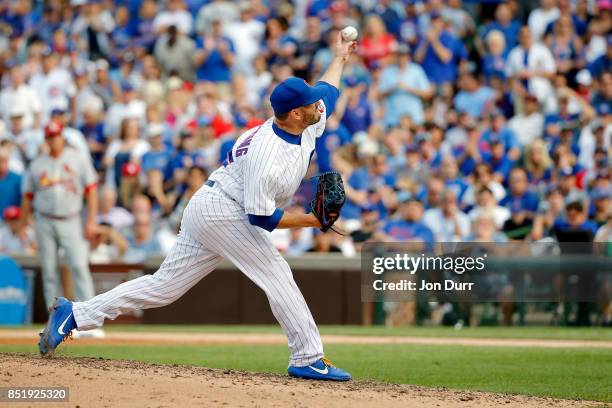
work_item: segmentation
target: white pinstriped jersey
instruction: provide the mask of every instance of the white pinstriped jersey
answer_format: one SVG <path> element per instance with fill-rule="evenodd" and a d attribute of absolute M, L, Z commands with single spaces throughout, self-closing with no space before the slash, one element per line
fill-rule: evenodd
<path fill-rule="evenodd" d="M 297 190 L 306 173 L 315 148 L 315 140 L 323 133 L 326 122 L 325 103 L 320 101 L 319 110 L 322 118 L 315 124 L 310 126 L 302 132 L 300 144 L 295 144 L 299 138 L 293 136 L 285 137 L 294 143 L 287 141 L 276 133 L 273 128 L 274 118 L 268 119 L 265 123 L 242 134 L 236 141 L 223 166 L 213 172 L 209 178 L 219 184 L 222 190 L 245 209 L 245 213 L 260 216 L 271 216 L 276 208 L 283 208 L 287 206 Z"/>

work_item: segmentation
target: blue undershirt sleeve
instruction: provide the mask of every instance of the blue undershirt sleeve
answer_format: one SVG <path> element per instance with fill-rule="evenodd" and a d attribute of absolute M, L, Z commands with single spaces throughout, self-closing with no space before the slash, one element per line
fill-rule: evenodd
<path fill-rule="evenodd" d="M 328 118 L 333 112 L 335 108 L 336 103 L 340 93 L 339 89 L 332 85 L 324 81 L 317 81 L 316 85 L 324 86 L 328 89 L 326 95 L 322 98 L 324 102 L 326 109 L 326 117 Z"/>
<path fill-rule="evenodd" d="M 274 230 L 277 226 L 284 213 L 284 210 L 276 208 L 272 215 L 266 216 L 261 216 L 250 214 L 248 214 L 249 223 L 264 229 L 270 231 Z"/>

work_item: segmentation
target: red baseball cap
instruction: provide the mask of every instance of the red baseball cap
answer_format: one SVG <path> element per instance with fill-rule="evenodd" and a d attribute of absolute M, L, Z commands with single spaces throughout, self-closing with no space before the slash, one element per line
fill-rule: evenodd
<path fill-rule="evenodd" d="M 263 124 L 266 122 L 262 119 L 258 118 L 252 118 L 248 120 L 245 126 L 248 129 L 250 129 Z"/>
<path fill-rule="evenodd" d="M 6 208 L 5 208 L 3 212 L 3 216 L 4 220 L 8 221 L 11 220 L 16 220 L 20 218 L 20 208 L 15 206 L 11 206 Z"/>
<path fill-rule="evenodd" d="M 63 125 L 60 121 L 54 120 L 53 120 L 49 122 L 45 128 L 45 138 L 53 137 L 54 136 L 61 135 L 63 130 Z"/>
<path fill-rule="evenodd" d="M 221 116 L 217 114 L 212 120 L 210 125 L 214 132 L 216 138 L 217 138 L 233 130 L 233 125 L 229 122 L 225 121 Z"/>
<path fill-rule="evenodd" d="M 133 176 L 137 176 L 140 172 L 140 165 L 135 163 L 130 162 L 123 164 L 123 165 L 121 169 L 122 175 L 128 177 Z"/>

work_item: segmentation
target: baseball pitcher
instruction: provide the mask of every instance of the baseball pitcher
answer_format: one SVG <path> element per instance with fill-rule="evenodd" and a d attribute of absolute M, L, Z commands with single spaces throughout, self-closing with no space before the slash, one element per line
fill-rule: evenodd
<path fill-rule="evenodd" d="M 332 365 L 324 356 L 322 343 L 317 326 L 286 262 L 271 242 L 270 231 L 276 228 L 318 227 L 327 230 L 336 219 L 344 199 L 342 183 L 334 173 L 324 174 L 313 203 L 313 212 L 309 214 L 296 214 L 284 211 L 306 174 L 315 146 L 315 140 L 323 133 L 327 118 L 333 111 L 339 93 L 338 89 L 344 65 L 356 48 L 356 41 L 344 41 L 339 33 L 335 46 L 335 57 L 315 87 L 298 78 L 289 78 L 276 86 L 269 98 L 275 115 L 263 124 L 246 132 L 240 136 L 221 167 L 212 173 L 205 185 L 194 195 L 185 209 L 176 243 L 156 273 L 124 283 L 109 291 L 84 302 L 71 302 L 61 297 L 57 300 L 38 345 L 42 356 L 51 355 L 72 329 L 86 330 L 101 327 L 105 319 L 114 319 L 120 314 L 142 309 L 164 306 L 176 300 L 199 281 L 214 270 L 223 258 L 229 259 L 267 295 L 273 313 L 286 334 L 291 354 L 288 371 L 290 375 L 303 378 L 345 381 L 351 378 L 350 374 Z"/>

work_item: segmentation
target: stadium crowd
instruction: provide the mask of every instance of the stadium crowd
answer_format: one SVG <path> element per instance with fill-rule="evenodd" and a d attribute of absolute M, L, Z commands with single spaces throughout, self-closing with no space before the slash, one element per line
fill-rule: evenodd
<path fill-rule="evenodd" d="M 299 1 L 155 0 L 13 0 L 0 3 L 0 211 L 4 221 L 0 235 L 0 252 L 36 252 L 37 244 L 31 221 L 21 218 L 22 182 L 33 159 L 48 151 L 49 124 L 61 125 L 61 135 L 98 173 L 99 214 L 89 241 L 91 262 L 141 262 L 150 254 L 165 253 L 173 243 L 187 201 L 224 159 L 238 136 L 273 115 L 267 98 L 275 84 L 293 74 L 314 83 L 331 60 L 330 47 L 340 29 L 350 24 L 360 29 L 359 52 L 346 67 L 340 97 L 323 136 L 317 142 L 308 176 L 335 169 L 344 176 L 347 197 L 340 221 L 348 237 L 307 229 L 273 231 L 277 247 L 291 256 L 313 251 L 355 254 L 367 240 L 442 242 L 459 241 L 505 242 L 510 240 L 573 239 L 612 242 L 611 184 L 612 84 L 612 3 L 608 0 L 518 0 L 463 3 L 459 0 L 305 0 Z M 314 191 L 307 181 L 297 193 L 293 210 L 304 211 Z"/>

